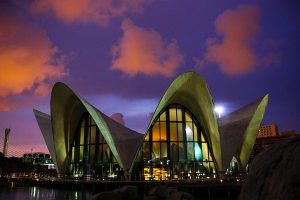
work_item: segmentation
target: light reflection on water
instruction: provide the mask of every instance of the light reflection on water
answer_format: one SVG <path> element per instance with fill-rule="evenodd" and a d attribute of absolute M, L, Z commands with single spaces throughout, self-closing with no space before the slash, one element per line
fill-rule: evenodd
<path fill-rule="evenodd" d="M 61 189 L 57 189 L 42 187 L 31 186 L 29 185 L 11 182 L 11 183 L 0 184 L 0 200 L 61 200 L 88 200 L 92 197 L 92 192 L 86 191 L 67 190 Z"/>

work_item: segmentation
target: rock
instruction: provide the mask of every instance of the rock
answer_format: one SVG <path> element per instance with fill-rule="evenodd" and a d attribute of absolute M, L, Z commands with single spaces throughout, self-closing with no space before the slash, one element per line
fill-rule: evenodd
<path fill-rule="evenodd" d="M 167 199 L 168 197 L 168 189 L 167 187 L 162 185 L 157 185 L 159 186 L 156 186 L 150 189 L 149 193 L 149 197 L 154 196 L 158 198 L 159 199 Z"/>
<path fill-rule="evenodd" d="M 278 143 L 271 146 L 269 148 L 257 155 L 250 165 L 249 169 L 249 173 L 243 183 L 241 191 L 239 198 L 241 200 L 259 199 L 270 200 L 268 199 L 285 200 L 300 199 L 300 136 L 296 136 L 282 143 Z"/>
<path fill-rule="evenodd" d="M 90 200 L 122 200 L 122 196 L 119 193 L 115 192 L 104 192 L 97 194 L 93 196 Z"/>
<path fill-rule="evenodd" d="M 138 200 L 138 187 L 136 186 L 127 185 L 119 189 L 114 190 L 114 192 L 119 193 L 122 197 L 123 200 Z"/>
<path fill-rule="evenodd" d="M 170 196 L 170 198 L 168 199 L 173 200 L 194 200 L 193 196 L 190 194 L 186 192 L 173 192 Z"/>
<path fill-rule="evenodd" d="M 168 192 L 168 196 L 172 197 L 171 196 L 172 194 L 178 192 L 178 189 L 174 187 L 168 187 L 167 192 Z"/>

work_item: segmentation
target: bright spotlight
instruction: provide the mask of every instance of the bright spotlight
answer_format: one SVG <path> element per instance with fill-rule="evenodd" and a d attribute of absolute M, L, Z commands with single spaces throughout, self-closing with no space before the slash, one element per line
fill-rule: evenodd
<path fill-rule="evenodd" d="M 186 129 L 186 134 L 190 135 L 189 136 L 193 133 L 190 127 L 187 126 Z"/>
<path fill-rule="evenodd" d="M 219 119 L 221 116 L 222 113 L 223 115 L 224 111 L 224 107 L 222 106 L 215 106 L 214 110 L 218 116 Z"/>

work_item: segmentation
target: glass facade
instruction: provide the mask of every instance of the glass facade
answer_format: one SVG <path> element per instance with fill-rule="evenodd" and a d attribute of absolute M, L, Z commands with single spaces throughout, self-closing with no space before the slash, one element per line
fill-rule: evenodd
<path fill-rule="evenodd" d="M 214 172 L 215 170 L 215 165 L 206 140 L 205 135 L 199 124 L 187 109 L 180 105 L 170 105 L 161 112 L 151 126 L 138 152 L 132 172 L 132 174 L 136 179 L 143 180 L 168 180 L 191 179 L 195 179 Z"/>
<path fill-rule="evenodd" d="M 70 155 L 70 174 L 75 177 L 81 177 L 85 175 L 91 175 L 94 177 L 101 179 L 112 179 L 117 178 L 118 171 L 121 171 L 120 167 L 111 151 L 109 146 L 92 118 L 87 112 L 81 119 L 71 144 Z"/>

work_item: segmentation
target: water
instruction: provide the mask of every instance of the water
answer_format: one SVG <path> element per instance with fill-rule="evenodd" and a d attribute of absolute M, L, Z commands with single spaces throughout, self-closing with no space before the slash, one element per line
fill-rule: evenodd
<path fill-rule="evenodd" d="M 56 188 L 44 187 L 33 186 L 28 183 L 12 182 L 4 182 L 4 183 L 0 181 L 0 200 L 89 200 L 92 196 L 100 191 L 95 192 L 90 190 L 60 189 Z M 203 191 L 195 190 L 194 195 L 195 200 L 208 200 L 206 199 L 215 200 L 232 200 L 237 199 L 239 191 L 231 190 L 231 194 L 229 198 L 228 191 L 224 190 L 215 189 L 211 191 L 209 197 L 207 195 L 207 191 Z M 141 198 L 142 200 L 143 196 L 142 194 Z"/>
<path fill-rule="evenodd" d="M 51 188 L 43 187 L 30 186 L 29 184 L 12 182 L 7 182 L 9 183 L 1 183 L 0 186 L 0 200 L 89 200 L 92 196 L 93 195 L 91 191 L 81 191 L 73 190 L 55 189 Z"/>

